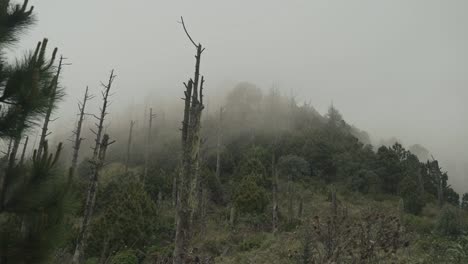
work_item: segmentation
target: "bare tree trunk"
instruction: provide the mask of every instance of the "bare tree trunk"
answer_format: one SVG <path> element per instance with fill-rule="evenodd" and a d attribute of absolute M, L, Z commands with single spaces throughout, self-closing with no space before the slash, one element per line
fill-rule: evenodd
<path fill-rule="evenodd" d="M 72 263 L 80 263 L 81 259 L 83 256 L 83 251 L 85 248 L 88 236 L 89 236 L 89 228 L 95 205 L 98 186 L 99 173 L 101 169 L 104 164 L 107 147 L 113 142 L 109 142 L 109 137 L 106 133 L 102 138 L 102 141 L 99 147 L 99 151 L 98 156 L 96 160 L 92 162 L 93 168 L 90 184 L 88 190 L 84 216 L 80 227 L 80 231 L 78 239 L 72 261 Z"/>
<path fill-rule="evenodd" d="M 23 146 L 23 148 L 19 164 L 22 165 L 24 161 L 25 155 L 25 154 L 27 147 L 29 139 L 29 138 L 27 135 L 24 143 Z"/>
<path fill-rule="evenodd" d="M 108 252 L 109 247 L 110 237 L 111 236 L 107 235 L 104 240 L 100 258 L 99 260 L 99 264 L 105 264 L 107 258 Z"/>
<path fill-rule="evenodd" d="M 8 159 L 10 155 L 13 144 L 13 141 L 15 140 L 11 139 L 10 140 L 8 146 L 8 148 L 6 154 L 6 158 Z"/>
<path fill-rule="evenodd" d="M 75 139 L 73 143 L 73 149 L 72 162 L 69 173 L 69 183 L 72 180 L 76 172 L 78 162 L 79 152 L 81 146 L 81 142 L 84 140 L 81 136 L 82 128 L 85 115 L 86 102 L 94 97 L 88 94 L 88 87 L 86 87 L 85 93 L 82 102 L 79 102 L 78 105 L 79 113 L 79 117 L 76 128 L 73 132 Z"/>
<path fill-rule="evenodd" d="M 48 130 L 49 122 L 53 121 L 50 119 L 57 99 L 57 94 L 58 82 L 60 75 L 63 63 L 63 57 L 61 57 L 59 63 L 59 65 L 57 69 L 57 72 L 52 81 L 50 88 L 52 92 L 49 98 L 49 102 L 47 111 L 45 116 L 41 134 L 39 142 L 38 153 L 39 157 L 41 155 L 43 150 L 45 141 L 46 141 L 46 137 L 51 134 Z"/>
<path fill-rule="evenodd" d="M 207 224 L 206 221 L 208 202 L 208 192 L 205 187 L 203 190 L 201 204 L 200 226 L 200 233 L 202 237 L 205 237 L 206 233 Z"/>
<path fill-rule="evenodd" d="M 293 198 L 294 194 L 293 193 L 292 179 L 290 174 L 288 177 L 287 187 L 288 193 L 288 203 L 287 207 L 288 211 L 288 222 L 291 223 L 294 217 Z"/>
<path fill-rule="evenodd" d="M 172 192 L 173 206 L 176 207 L 177 205 L 178 200 L 177 196 L 178 192 L 177 181 L 178 183 L 177 179 L 178 177 L 176 176 L 180 173 L 178 173 L 173 177 Z"/>
<path fill-rule="evenodd" d="M 303 198 L 301 195 L 299 198 L 298 215 L 297 213 L 298 219 L 302 220 L 303 214 Z"/>
<path fill-rule="evenodd" d="M 131 148 L 132 138 L 134 123 L 135 125 L 135 121 L 131 120 L 130 122 L 129 135 L 127 145 L 127 152 L 125 166 L 125 174 L 128 174 L 129 162 L 130 164 Z"/>
<path fill-rule="evenodd" d="M 230 214 L 229 222 L 231 227 L 234 227 L 236 220 L 236 209 L 235 205 L 231 205 Z"/>
<path fill-rule="evenodd" d="M 337 215 L 338 205 L 337 206 L 336 190 L 334 186 L 332 186 L 330 191 L 331 193 L 331 207 L 333 215 Z"/>
<path fill-rule="evenodd" d="M 104 88 L 102 93 L 103 99 L 103 106 L 100 108 L 101 112 L 99 117 L 95 116 L 98 121 L 97 125 L 97 131 L 91 130 L 96 136 L 95 143 L 93 150 L 93 157 L 91 162 L 92 170 L 92 174 L 90 175 L 90 179 L 85 206 L 84 214 L 80 228 L 72 261 L 73 264 L 79 264 L 83 256 L 83 252 L 87 242 L 89 225 L 91 220 L 95 204 L 98 185 L 99 173 L 104 161 L 107 148 L 111 143 L 109 143 L 109 137 L 106 133 L 103 137 L 101 142 L 101 136 L 103 132 L 105 118 L 108 114 L 107 109 L 109 102 L 110 89 L 115 78 L 114 72 L 112 69 L 107 86 L 103 84 Z"/>
<path fill-rule="evenodd" d="M 152 120 L 156 117 L 155 113 L 154 115 L 151 107 L 150 109 L 149 118 L 147 136 L 147 143 L 145 147 L 145 159 L 144 170 L 143 183 L 147 179 L 149 162 L 149 157 L 151 149 L 152 143 L 151 135 L 152 133 Z"/>
<path fill-rule="evenodd" d="M 179 191 L 177 196 L 178 200 L 176 211 L 176 227 L 175 244 L 173 256 L 173 264 L 183 264 L 188 254 L 188 250 L 190 243 L 191 228 L 190 221 L 192 209 L 190 205 L 191 183 L 196 179 L 198 172 L 199 158 L 200 136 L 199 132 L 200 126 L 201 115 L 203 108 L 203 89 L 204 77 L 199 81 L 200 74 L 199 74 L 201 55 L 203 51 L 201 44 L 196 45 L 188 33 L 181 17 L 184 29 L 187 35 L 197 49 L 194 79 L 190 79 L 187 85 L 185 84 L 186 89 L 185 94 L 185 100 L 184 117 L 182 125 L 182 149 L 183 147 L 181 172 L 178 184 Z"/>
<path fill-rule="evenodd" d="M 223 109 L 221 106 L 219 114 L 219 119 L 217 133 L 217 137 L 216 156 L 216 177 L 218 181 L 220 180 L 221 168 L 221 156 L 222 136 L 222 129 L 223 113 Z"/>
<path fill-rule="evenodd" d="M 273 185 L 272 196 L 273 200 L 272 205 L 272 230 L 274 235 L 276 235 L 278 230 L 278 183 L 277 172 L 275 162 L 275 157 L 276 156 L 272 155 L 272 175 Z"/>

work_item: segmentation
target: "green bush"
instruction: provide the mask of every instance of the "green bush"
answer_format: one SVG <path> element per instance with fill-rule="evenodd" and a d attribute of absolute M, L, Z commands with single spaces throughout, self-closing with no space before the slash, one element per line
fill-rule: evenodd
<path fill-rule="evenodd" d="M 408 231 L 412 231 L 416 232 L 420 234 L 424 234 L 428 235 L 431 234 L 434 229 L 434 224 L 430 219 L 409 214 L 404 216 L 403 221 L 404 225 Z"/>
<path fill-rule="evenodd" d="M 436 226 L 436 230 L 440 235 L 449 236 L 456 236 L 460 234 L 461 232 L 461 220 L 457 208 L 453 208 L 452 206 L 445 206 L 442 210 L 438 220 L 437 221 Z"/>
<path fill-rule="evenodd" d="M 97 257 L 92 257 L 94 258 L 90 258 L 85 261 L 85 264 L 98 264 L 99 260 Z"/>
<path fill-rule="evenodd" d="M 258 185 L 256 181 L 257 175 L 250 175 L 243 178 L 237 187 L 235 192 L 234 201 L 237 208 L 241 213 L 262 213 L 265 209 L 268 203 L 268 198 L 266 190 L 262 187 Z"/>
<path fill-rule="evenodd" d="M 134 252 L 130 250 L 125 250 L 127 251 L 122 251 L 116 254 L 112 259 L 110 263 L 113 264 L 138 264 L 138 259 Z"/>
<path fill-rule="evenodd" d="M 249 237 L 245 239 L 240 243 L 239 248 L 242 251 L 248 251 L 259 248 L 261 247 L 262 243 L 265 238 L 263 235 L 254 235 L 256 236 Z"/>

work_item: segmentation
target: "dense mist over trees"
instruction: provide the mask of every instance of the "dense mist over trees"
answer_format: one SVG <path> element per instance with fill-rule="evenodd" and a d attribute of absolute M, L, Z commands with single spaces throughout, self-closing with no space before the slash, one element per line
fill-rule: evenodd
<path fill-rule="evenodd" d="M 44 38 L 21 56 L 15 54 L 19 41 L 39 19 L 29 0 L 18 2 L 0 0 L 0 264 L 25 263 L 121 264 L 304 263 L 466 263 L 468 259 L 468 193 L 458 193 L 462 186 L 452 186 L 453 174 L 430 146 L 419 142 L 402 142 L 397 136 L 384 139 L 349 121 L 347 111 L 342 111 L 341 105 L 330 100 L 325 111 L 318 111 L 315 104 L 287 90 L 295 82 L 263 88 L 254 81 L 232 82 L 224 87 L 213 82 L 222 71 L 214 71 L 211 50 L 216 54 L 216 40 L 205 46 L 205 37 L 182 17 L 176 24 L 192 60 L 172 58 L 170 62 L 186 72 L 173 85 L 138 102 L 127 96 L 129 91 L 143 95 L 137 88 L 140 78 L 148 69 L 139 68 L 139 74 L 128 74 L 125 67 L 135 67 L 124 58 L 131 49 L 124 48 L 117 53 L 126 64 L 111 65 L 97 82 L 78 87 L 81 82 L 73 83 L 73 89 L 64 84 L 74 63 L 57 48 L 52 49 L 48 38 Z M 72 118 L 68 115 L 67 95 L 77 100 Z M 276 50 L 278 56 L 294 57 L 294 51 Z M 155 46 L 146 58 L 166 53 Z M 433 121 L 431 131 L 441 130 L 441 125 Z M 107 49 L 126 46 L 116 41 Z M 367 112 L 378 111 L 376 106 L 363 109 Z M 97 11 L 102 3 L 97 3 L 90 12 Z M 91 66 L 99 57 L 85 62 Z M 418 117 L 411 122 L 418 123 L 425 119 Z M 130 87 L 124 80 L 135 79 Z M 117 8 L 123 3 L 117 2 L 110 8 Z M 159 73 L 158 78 L 172 78 Z M 351 95 L 346 101 L 356 103 Z M 352 62 L 352 56 L 341 56 Z M 250 76 L 262 75 L 259 70 Z M 298 63 L 307 59 L 296 57 Z M 133 50 L 135 58 L 139 51 Z"/>

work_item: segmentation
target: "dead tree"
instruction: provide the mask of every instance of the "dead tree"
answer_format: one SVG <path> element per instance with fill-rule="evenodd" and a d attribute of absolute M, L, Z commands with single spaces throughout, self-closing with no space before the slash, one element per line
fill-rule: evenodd
<path fill-rule="evenodd" d="M 152 129 L 152 120 L 156 117 L 155 113 L 154 115 L 151 107 L 150 109 L 148 125 L 147 138 L 146 136 L 147 142 L 147 143 L 145 147 L 145 162 L 144 166 L 143 183 L 147 179 L 149 162 L 149 157 L 151 149 L 152 141 L 151 137 Z"/>
<path fill-rule="evenodd" d="M 299 198 L 299 202 L 297 216 L 299 220 L 302 220 L 303 214 L 303 199 L 302 194 Z"/>
<path fill-rule="evenodd" d="M 338 204 L 336 194 L 336 190 L 334 186 L 332 185 L 330 189 L 331 207 L 332 214 L 336 216 L 338 212 Z"/>
<path fill-rule="evenodd" d="M 278 202 L 278 178 L 277 171 L 275 163 L 275 157 L 276 156 L 272 155 L 272 183 L 273 181 L 272 188 L 272 196 L 273 200 L 272 205 L 272 231 L 275 236 L 278 230 L 278 209 L 279 211 Z"/>
<path fill-rule="evenodd" d="M 203 100 L 203 91 L 204 77 L 202 76 L 200 82 L 200 67 L 201 55 L 204 50 L 201 44 L 196 44 L 188 33 L 184 23 L 183 18 L 181 18 L 181 23 L 186 34 L 196 49 L 196 58 L 194 78 L 185 83 L 185 97 L 184 118 L 182 124 L 181 136 L 182 146 L 182 161 L 179 181 L 178 182 L 178 199 L 176 211 L 176 228 L 173 264 L 184 264 L 184 259 L 188 254 L 188 250 L 190 243 L 191 230 L 190 221 L 192 210 L 190 204 L 191 188 L 191 183 L 196 182 L 195 187 L 200 186 L 196 183 L 199 181 L 199 158 L 200 136 L 200 123 L 202 110 L 204 109 Z"/>
<path fill-rule="evenodd" d="M 217 137 L 216 156 L 216 177 L 218 181 L 220 180 L 221 168 L 221 157 L 222 137 L 222 130 L 223 114 L 224 110 L 221 106 L 219 113 L 219 118 L 217 132 Z"/>
<path fill-rule="evenodd" d="M 29 136 L 26 136 L 25 143 L 24 141 L 23 148 L 19 164 L 22 165 L 24 161 L 25 155 L 25 154 L 27 147 L 29 139 Z"/>
<path fill-rule="evenodd" d="M 76 128 L 73 132 L 74 137 L 73 146 L 72 162 L 69 173 L 69 178 L 70 182 L 73 178 L 73 177 L 76 172 L 78 162 L 79 152 L 81 145 L 81 144 L 84 139 L 85 138 L 81 138 L 81 133 L 84 119 L 86 114 L 85 113 L 86 103 L 94 97 L 88 94 L 88 87 L 86 87 L 85 93 L 82 101 L 78 103 L 79 116 Z"/>
<path fill-rule="evenodd" d="M 39 142 L 39 146 L 37 150 L 38 155 L 41 156 L 47 136 L 51 134 L 51 132 L 48 132 L 49 123 L 54 121 L 55 120 L 51 120 L 51 116 L 56 104 L 57 99 L 61 96 L 59 93 L 58 89 L 58 85 L 59 79 L 61 72 L 64 58 L 61 55 L 59 62 L 56 75 L 53 78 L 49 88 L 51 92 L 47 108 L 47 111 L 44 118 L 44 122 L 42 128 L 42 130 Z"/>
<path fill-rule="evenodd" d="M 441 169 L 439 166 L 438 161 L 433 158 L 435 157 L 432 157 L 433 161 L 432 163 L 431 170 L 432 174 L 436 177 L 437 183 L 437 192 L 438 202 L 439 208 L 442 208 L 444 204 L 443 184 Z"/>
<path fill-rule="evenodd" d="M 177 206 L 178 196 L 178 190 L 177 183 L 178 175 L 181 173 L 177 172 L 176 173 L 173 178 L 172 189 L 172 198 L 173 206 L 175 207 Z"/>
<path fill-rule="evenodd" d="M 90 220 L 91 220 L 95 204 L 98 185 L 99 173 L 103 165 L 107 148 L 113 142 L 109 143 L 109 136 L 106 134 L 102 137 L 105 119 L 108 114 L 107 110 L 109 103 L 110 90 L 115 78 L 114 71 L 112 70 L 107 84 L 100 83 L 104 88 L 102 92 L 103 104 L 100 108 L 100 116 L 92 115 L 97 119 L 96 128 L 97 130 L 90 129 L 96 137 L 91 163 L 91 174 L 89 178 L 89 182 L 85 206 L 84 209 L 84 215 L 81 224 L 72 260 L 72 264 L 78 264 L 82 259 L 88 236 Z"/>
<path fill-rule="evenodd" d="M 294 195 L 292 179 L 292 176 L 289 172 L 288 176 L 287 187 L 288 196 L 287 205 L 287 210 L 288 216 L 287 218 L 289 223 L 291 223 L 293 221 L 294 217 L 294 210 L 293 203 Z"/>
<path fill-rule="evenodd" d="M 13 143 L 13 139 L 10 139 L 9 142 L 7 150 L 6 155 L 5 155 L 8 160 L 8 158 L 11 152 Z"/>
<path fill-rule="evenodd" d="M 131 147 L 132 139 L 133 129 L 135 122 L 136 121 L 131 120 L 130 123 L 129 131 L 129 135 L 127 145 L 127 150 L 125 166 L 125 174 L 129 173 L 128 172 L 129 165 L 131 152 Z"/>

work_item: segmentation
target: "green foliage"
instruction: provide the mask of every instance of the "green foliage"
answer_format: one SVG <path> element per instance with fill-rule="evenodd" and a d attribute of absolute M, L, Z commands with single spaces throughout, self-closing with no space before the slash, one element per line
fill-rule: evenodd
<path fill-rule="evenodd" d="M 425 217 L 416 216 L 411 214 L 408 214 L 403 217 L 403 223 L 405 227 L 405 229 L 411 232 L 415 232 L 419 234 L 429 235 L 430 234 L 434 231 L 434 221 Z"/>
<path fill-rule="evenodd" d="M 457 208 L 452 208 L 454 207 L 448 205 L 443 208 L 437 221 L 436 228 L 437 233 L 441 235 L 448 236 L 456 236 L 460 234 L 461 232 L 461 223 L 460 214 Z"/>
<path fill-rule="evenodd" d="M 240 212 L 245 213 L 262 213 L 265 209 L 268 203 L 268 198 L 266 190 L 262 187 L 257 184 L 259 176 L 255 174 L 245 176 L 237 187 L 234 196 L 234 202 L 236 207 Z"/>
<path fill-rule="evenodd" d="M 155 238 L 154 235 L 158 230 L 158 225 L 160 222 L 160 218 L 157 213 L 156 206 L 144 189 L 142 183 L 132 180 L 109 184 L 105 190 L 100 194 L 101 199 L 98 202 L 96 218 L 91 229 L 91 234 L 88 251 L 91 255 L 98 256 L 105 240 L 115 249 L 123 248 L 130 246 L 135 249 L 141 249 L 152 244 Z"/>
<path fill-rule="evenodd" d="M 46 143 L 41 157 L 35 155 L 32 163 L 23 166 L 19 165 L 12 171 L 13 181 L 8 189 L 4 210 L 0 215 L 0 256 L 8 256 L 8 261 L 15 262 L 38 263 L 46 260 L 56 246 L 61 244 L 66 237 L 64 215 L 71 213 L 74 208 L 73 203 L 73 193 L 68 190 L 65 178 L 57 169 L 57 162 L 60 152 L 60 144 L 55 155 L 49 153 Z"/>
<path fill-rule="evenodd" d="M 467 210 L 468 210 L 468 193 L 464 193 L 462 197 L 461 206 L 462 209 Z"/>
<path fill-rule="evenodd" d="M 412 175 L 408 175 L 400 182 L 400 192 L 403 199 L 405 212 L 417 215 L 420 214 L 425 204 L 424 196 L 421 190 L 416 178 Z"/>
<path fill-rule="evenodd" d="M 460 205 L 460 197 L 458 193 L 453 190 L 449 185 L 448 187 L 446 187 L 444 191 L 445 201 L 450 204 L 457 207 Z"/>
<path fill-rule="evenodd" d="M 433 235 L 425 237 L 418 242 L 417 247 L 422 253 L 422 257 L 419 257 L 420 263 L 438 264 L 442 263 L 459 264 L 463 264 L 468 262 L 468 236 L 461 236 L 455 239 L 450 238 L 442 236 L 437 236 Z"/>
<path fill-rule="evenodd" d="M 296 181 L 301 180 L 310 175 L 310 167 L 308 163 L 304 158 L 294 155 L 287 155 L 281 157 L 278 162 L 277 166 L 279 175 L 291 180 Z"/>
<path fill-rule="evenodd" d="M 94 258 L 90 258 L 85 261 L 85 264 L 99 264 L 99 259 L 96 257 L 92 257 Z"/>
<path fill-rule="evenodd" d="M 250 236 L 246 238 L 240 243 L 239 248 L 242 251 L 249 251 L 255 249 L 260 248 L 265 238 L 263 235 L 257 235 L 255 236 Z"/>
<path fill-rule="evenodd" d="M 114 256 L 112 258 L 110 262 L 110 264 L 138 264 L 138 259 L 134 252 L 130 250 L 126 250 L 118 253 Z"/>
<path fill-rule="evenodd" d="M 365 194 L 369 192 L 375 184 L 378 178 L 378 175 L 374 172 L 370 170 L 369 170 L 361 169 L 363 170 L 359 170 L 356 174 L 350 176 L 348 180 L 348 184 L 351 190 L 363 193 Z"/>

